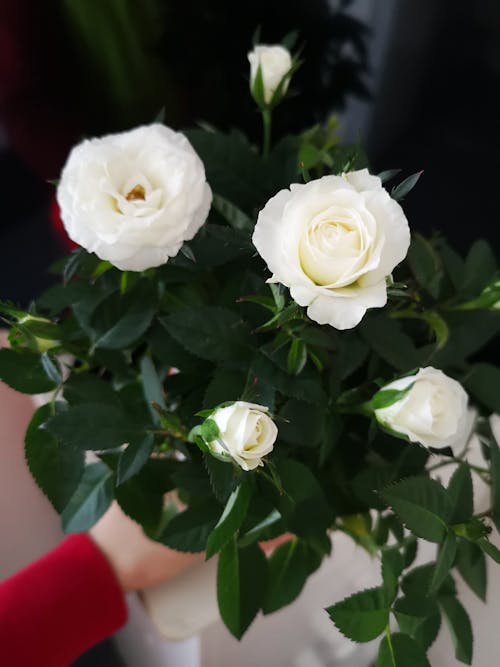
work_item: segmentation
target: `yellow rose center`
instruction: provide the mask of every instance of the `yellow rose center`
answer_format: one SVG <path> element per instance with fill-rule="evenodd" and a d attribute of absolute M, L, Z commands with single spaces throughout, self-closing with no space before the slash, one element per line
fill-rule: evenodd
<path fill-rule="evenodd" d="M 328 220 L 317 220 L 308 225 L 299 242 L 299 256 L 302 268 L 306 275 L 318 285 L 329 285 L 343 279 L 350 271 L 362 252 L 362 245 L 359 232 L 353 225 L 346 221 Z"/>
<path fill-rule="evenodd" d="M 145 200 L 145 190 L 143 186 L 139 184 L 137 184 L 129 191 L 125 197 L 127 201 L 140 200 Z"/>

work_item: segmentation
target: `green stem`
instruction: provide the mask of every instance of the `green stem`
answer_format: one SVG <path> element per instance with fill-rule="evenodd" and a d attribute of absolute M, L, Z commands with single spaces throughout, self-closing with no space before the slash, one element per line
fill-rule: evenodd
<path fill-rule="evenodd" d="M 389 623 L 386 625 L 385 632 L 391 657 L 392 664 L 396 667 L 396 663 L 395 658 L 392 642 L 392 640 Z"/>
<path fill-rule="evenodd" d="M 455 463 L 467 465 L 470 469 L 481 475 L 488 474 L 489 476 L 490 472 L 488 469 L 473 465 L 461 459 L 453 457 L 451 457 L 446 460 L 429 467 L 427 470 L 430 472 L 438 469 Z"/>
<path fill-rule="evenodd" d="M 262 109 L 263 129 L 263 157 L 266 158 L 268 157 L 270 151 L 271 141 L 271 133 L 272 115 L 270 109 Z"/>

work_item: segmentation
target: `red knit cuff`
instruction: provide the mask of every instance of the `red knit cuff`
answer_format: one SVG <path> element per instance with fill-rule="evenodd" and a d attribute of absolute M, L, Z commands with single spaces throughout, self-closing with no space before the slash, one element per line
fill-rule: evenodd
<path fill-rule="evenodd" d="M 10 665 L 18 664 L 24 667 L 65 667 L 87 649 L 114 632 L 125 623 L 127 616 L 124 594 L 110 565 L 100 550 L 86 534 L 76 534 L 68 537 L 55 549 L 0 585 L 0 664 Z"/>

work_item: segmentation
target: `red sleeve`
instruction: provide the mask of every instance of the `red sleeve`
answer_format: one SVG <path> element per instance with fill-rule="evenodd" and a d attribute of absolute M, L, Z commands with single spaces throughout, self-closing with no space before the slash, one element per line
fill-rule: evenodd
<path fill-rule="evenodd" d="M 66 667 L 87 649 L 114 632 L 125 623 L 127 616 L 124 595 L 109 563 L 99 549 L 86 534 L 76 534 L 68 537 L 55 549 L 18 573 L 0 584 L 0 665 L 18 665 L 24 667 Z"/>

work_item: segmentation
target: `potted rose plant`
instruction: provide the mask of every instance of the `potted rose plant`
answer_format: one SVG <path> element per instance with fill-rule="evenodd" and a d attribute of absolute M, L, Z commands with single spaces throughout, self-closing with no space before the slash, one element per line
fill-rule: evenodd
<path fill-rule="evenodd" d="M 377 665 L 427 665 L 426 653 L 445 618 L 450 628 L 458 660 L 472 663 L 472 626 L 453 585 L 457 572 L 483 600 L 486 592 L 486 558 L 500 562 L 500 553 L 489 537 L 493 527 L 500 528 L 500 453 L 487 417 L 499 409 L 500 369 L 477 359 L 477 353 L 500 330 L 500 290 L 495 259 L 486 241 L 477 241 L 464 259 L 438 234 L 429 239 L 412 233 L 400 202 L 419 180 L 417 173 L 388 188 L 399 170 L 371 174 L 359 147 L 339 145 L 333 121 L 272 144 L 271 111 L 284 99 L 299 61 L 284 45 L 257 45 L 250 55 L 250 90 L 263 116 L 263 146 L 261 152 L 236 130 L 226 135 L 210 128 L 177 133 L 158 122 L 126 132 L 84 141 L 72 150 L 61 176 L 57 195 L 67 233 L 80 247 L 58 264 L 62 282 L 45 293 L 26 311 L 4 302 L 0 310 L 11 328 L 9 349 L 0 350 L 0 379 L 24 393 L 52 392 L 49 402 L 36 411 L 26 434 L 26 457 L 33 476 L 60 514 L 65 531 L 87 530 L 115 500 L 154 539 L 178 551 L 218 554 L 218 600 L 221 617 L 235 637 L 241 637 L 259 611 L 268 614 L 293 601 L 331 549 L 331 531 L 343 531 L 381 561 L 381 585 L 354 594 L 325 610 L 348 638 L 361 643 L 382 636 Z M 474 509 L 473 475 L 491 484 L 491 505 L 480 513 Z M 413 565 L 420 539 L 436 544 L 435 560 L 423 566 Z M 464 444 L 474 432 L 481 440 L 483 464 L 470 464 Z M 267 558 L 258 542 L 286 533 L 292 535 Z M 446 487 L 432 476 L 432 469 L 453 465 L 455 471 Z M 165 502 L 165 495 L 174 491 L 180 503 Z M 477 413 L 471 426 L 466 414 L 473 405 Z M 89 449 L 96 455 L 91 463 L 84 459 Z"/>

